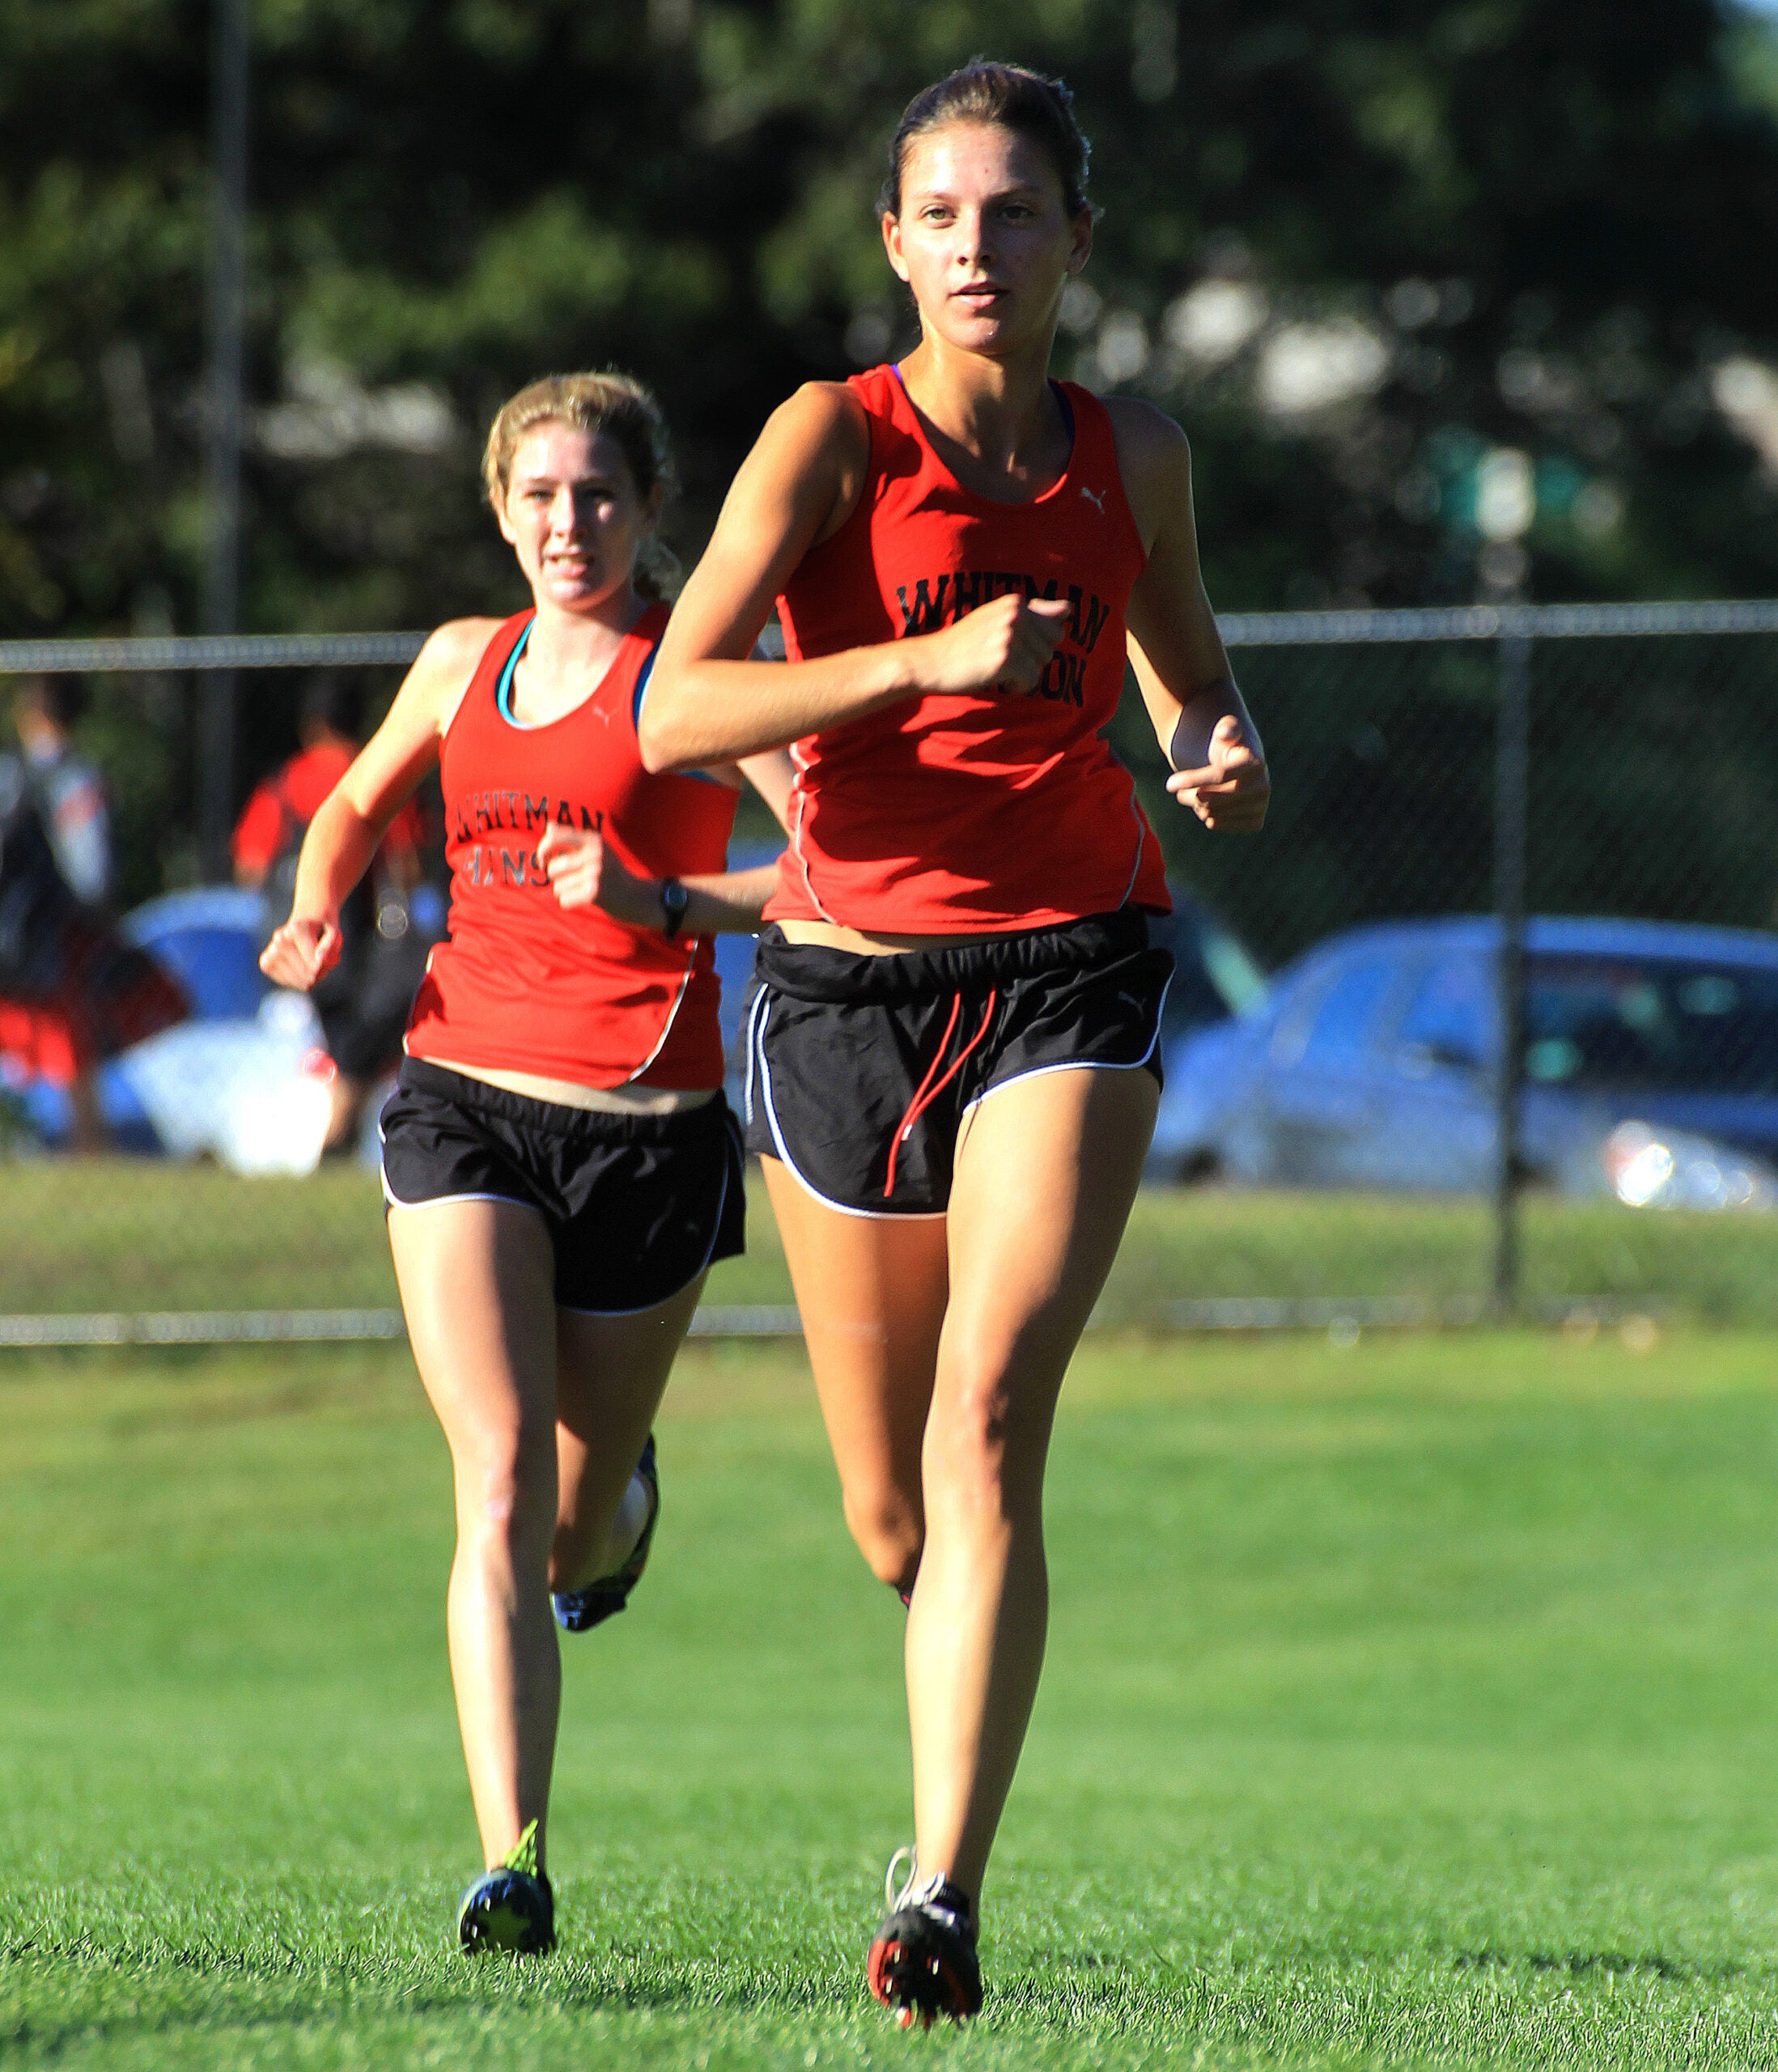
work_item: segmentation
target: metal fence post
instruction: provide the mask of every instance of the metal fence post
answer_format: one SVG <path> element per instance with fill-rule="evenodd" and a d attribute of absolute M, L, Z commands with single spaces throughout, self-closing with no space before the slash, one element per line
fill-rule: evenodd
<path fill-rule="evenodd" d="M 248 36 L 247 0 L 214 0 L 211 104 L 212 203 L 206 308 L 207 359 L 205 406 L 205 481 L 208 533 L 204 588 L 204 629 L 211 635 L 233 635 L 238 623 L 248 129 Z M 236 681 L 231 669 L 211 673 L 201 689 L 198 755 L 199 836 L 205 876 L 219 881 L 229 876 L 229 839 L 233 815 Z"/>
<path fill-rule="evenodd" d="M 1524 1030 L 1526 850 L 1528 817 L 1530 638 L 1521 631 L 1507 631 L 1500 639 L 1495 807 L 1494 894 L 1499 933 L 1496 990 L 1499 1042 L 1496 1073 L 1496 1189 L 1492 1301 L 1498 1314 L 1510 1314 L 1518 1301 L 1521 1262 L 1518 1221 L 1519 1119 Z"/>

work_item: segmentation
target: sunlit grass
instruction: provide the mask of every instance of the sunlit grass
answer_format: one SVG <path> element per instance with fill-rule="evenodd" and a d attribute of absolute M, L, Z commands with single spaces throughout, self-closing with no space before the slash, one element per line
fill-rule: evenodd
<path fill-rule="evenodd" d="M 707 1346 L 687 1352 L 660 1429 L 667 1501 L 656 1560 L 629 1615 L 564 1650 L 568 1680 L 553 1841 L 565 1947 L 545 1965 L 467 1964 L 448 1947 L 452 1900 L 475 1860 L 441 1641 L 450 1509 L 445 1453 L 400 1348 L 243 1357 L 26 1357 L 1 1369 L 0 2057 L 23 2065 L 360 2067 L 890 2065 L 936 2049 L 986 2066 L 1516 2064 L 1745 2066 L 1778 2059 L 1778 1811 L 1769 1755 L 1778 1674 L 1778 1395 L 1769 1340 L 1677 1333 L 1636 1354 L 1607 1331 L 1588 1344 L 1533 1333 L 1233 1344 L 1096 1343 L 1076 1363 L 1059 1429 L 1050 1508 L 1054 1613 L 1048 1675 L 987 1899 L 989 2014 L 963 2038 L 902 2039 L 865 2000 L 859 1966 L 883 1862 L 908 1827 L 897 1607 L 850 1551 L 803 1363 L 793 1352 Z"/>

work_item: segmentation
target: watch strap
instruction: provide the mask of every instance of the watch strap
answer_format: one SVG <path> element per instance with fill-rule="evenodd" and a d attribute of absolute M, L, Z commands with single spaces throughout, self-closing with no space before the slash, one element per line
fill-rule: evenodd
<path fill-rule="evenodd" d="M 663 881 L 661 885 L 661 898 L 664 917 L 663 932 L 665 937 L 670 940 L 677 934 L 683 923 L 689 903 L 690 892 L 681 881 L 670 877 Z"/>

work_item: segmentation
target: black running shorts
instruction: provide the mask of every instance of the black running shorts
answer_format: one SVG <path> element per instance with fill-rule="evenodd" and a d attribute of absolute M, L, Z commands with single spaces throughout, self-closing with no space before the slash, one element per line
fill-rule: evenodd
<path fill-rule="evenodd" d="M 660 1115 L 619 1115 L 532 1099 L 422 1060 L 406 1059 L 381 1115 L 384 1191 L 389 1206 L 413 1206 L 450 1199 L 501 1199 L 537 1208 L 546 1221 L 554 1251 L 556 1303 L 566 1310 L 601 1314 L 630 1314 L 656 1307 L 690 1284 L 713 1261 L 744 1251 L 745 1205 L 742 1153 L 736 1121 L 721 1095 L 700 1106 Z"/>
<path fill-rule="evenodd" d="M 1149 947 L 1144 913 L 1130 907 L 1070 923 L 953 948 L 873 956 L 787 941 L 775 926 L 763 932 L 745 1013 L 747 1149 L 781 1160 L 813 1195 L 846 1212 L 873 1216 L 940 1215 L 948 1205 L 957 1136 L 968 1111 L 989 1093 L 1025 1076 L 1067 1068 L 1145 1069 L 1161 1080 L 1159 1023 L 1173 962 L 1169 952 Z"/>

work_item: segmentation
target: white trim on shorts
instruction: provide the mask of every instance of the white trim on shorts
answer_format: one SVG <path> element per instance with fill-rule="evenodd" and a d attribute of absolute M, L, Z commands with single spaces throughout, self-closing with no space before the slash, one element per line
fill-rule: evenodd
<path fill-rule="evenodd" d="M 384 1147 L 385 1158 L 380 1161 L 379 1174 L 386 1208 L 415 1208 L 437 1204 L 476 1201 L 497 1201 L 530 1209 L 541 1216 L 543 1212 L 536 1203 L 517 1197 L 492 1192 L 469 1192 L 430 1197 L 420 1201 L 409 1202 L 394 1195 L 386 1171 L 386 1133 L 383 1122 L 383 1111 L 388 1103 L 386 1099 L 377 1115 L 377 1131 L 380 1144 Z"/>
<path fill-rule="evenodd" d="M 541 1216 L 545 1213 L 537 1204 L 519 1197 L 490 1192 L 468 1192 L 435 1196 L 416 1201 L 407 1201 L 394 1195 L 388 1179 L 386 1170 L 380 1167 L 380 1174 L 386 1208 L 411 1209 L 448 1203 L 483 1201 L 499 1202 L 527 1208 Z"/>
<path fill-rule="evenodd" d="M 779 1159 L 796 1182 L 811 1198 L 837 1213 L 862 1220 L 900 1221 L 944 1219 L 948 1211 L 922 1212 L 864 1209 L 838 1203 L 821 1193 L 799 1170 L 788 1152 L 772 1101 L 770 1068 L 763 1051 L 765 1030 L 769 1017 L 769 1006 L 766 1016 L 760 1017 L 754 1046 L 757 1052 L 762 1105 Z M 768 997 L 762 987 L 761 999 Z"/>
<path fill-rule="evenodd" d="M 558 1302 L 557 1310 L 575 1315 L 617 1318 L 646 1314 L 666 1306 L 710 1268 L 715 1244 L 720 1237 L 726 1202 L 729 1170 L 725 1158 L 723 1175 L 723 1186 L 712 1226 L 712 1235 L 703 1261 L 678 1287 L 656 1302 L 631 1309 L 600 1310 L 582 1308 Z"/>
<path fill-rule="evenodd" d="M 757 990 L 749 1011 L 746 1035 L 747 1067 L 744 1084 L 744 1114 L 745 1123 L 751 1124 L 753 1118 L 754 1054 L 754 1034 L 762 1009 L 767 1004 L 768 996 L 766 987 L 762 984 Z"/>
<path fill-rule="evenodd" d="M 1085 1070 L 1130 1071 L 1145 1068 L 1160 1043 L 1165 1000 L 1173 976 L 1170 973 L 1158 1001 L 1154 1030 L 1148 1045 L 1139 1059 L 1127 1063 L 1094 1059 L 1067 1059 L 1032 1068 L 995 1083 L 975 1097 L 959 1112 L 959 1132 L 972 1111 L 992 1094 L 1031 1078 L 1062 1072 Z"/>

